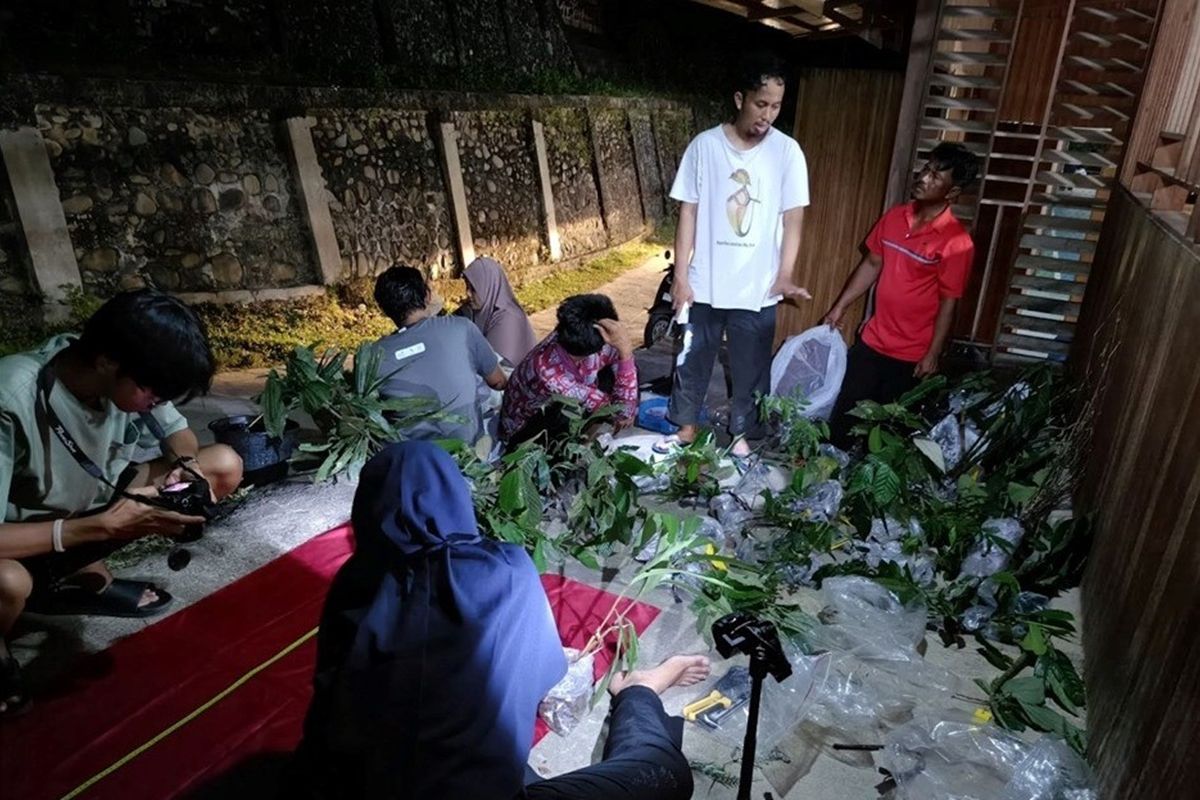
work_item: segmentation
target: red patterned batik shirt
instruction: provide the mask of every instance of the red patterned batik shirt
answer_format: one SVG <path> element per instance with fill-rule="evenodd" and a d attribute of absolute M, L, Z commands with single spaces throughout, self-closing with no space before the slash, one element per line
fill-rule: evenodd
<path fill-rule="evenodd" d="M 554 396 L 560 395 L 580 401 L 589 413 L 606 405 L 616 404 L 624 407 L 623 418 L 632 419 L 637 413 L 638 394 L 636 365 L 633 359 L 622 360 L 615 348 L 606 344 L 599 353 L 580 358 L 572 357 L 557 342 L 556 335 L 551 333 L 530 352 L 512 374 L 505 391 L 500 422 L 500 438 L 508 442 L 535 414 L 549 403 Z M 611 396 L 596 386 L 598 374 L 607 366 L 614 366 L 615 383 Z"/>

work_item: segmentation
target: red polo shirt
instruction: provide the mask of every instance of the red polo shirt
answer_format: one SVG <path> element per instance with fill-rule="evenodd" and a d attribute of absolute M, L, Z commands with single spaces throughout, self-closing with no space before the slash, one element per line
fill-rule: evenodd
<path fill-rule="evenodd" d="M 898 360 L 916 362 L 922 359 L 931 345 L 940 301 L 946 298 L 958 298 L 963 294 L 974 255 L 974 246 L 969 234 L 948 208 L 920 229 L 913 231 L 914 209 L 910 202 L 888 210 L 874 226 L 866 241 L 869 251 L 882 257 L 883 264 L 876 288 L 875 312 L 862 332 L 863 341 L 874 350 Z"/>

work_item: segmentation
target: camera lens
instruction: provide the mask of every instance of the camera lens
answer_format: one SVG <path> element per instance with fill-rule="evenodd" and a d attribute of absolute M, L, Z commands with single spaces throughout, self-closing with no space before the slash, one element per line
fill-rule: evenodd
<path fill-rule="evenodd" d="M 190 562 L 191 556 L 190 552 L 185 548 L 180 547 L 175 549 L 169 553 L 167 560 L 168 567 L 173 571 L 179 571 L 187 567 Z"/>

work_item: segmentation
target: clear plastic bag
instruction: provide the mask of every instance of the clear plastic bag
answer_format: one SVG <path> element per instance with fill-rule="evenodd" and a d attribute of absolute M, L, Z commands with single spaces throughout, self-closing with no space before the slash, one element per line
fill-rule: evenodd
<path fill-rule="evenodd" d="M 1088 764 L 1062 740 L 1049 736 L 1042 736 L 1029 750 L 1025 757 L 1016 767 L 999 800 L 1096 800 L 1097 796 L 1094 779 Z"/>
<path fill-rule="evenodd" d="M 748 522 L 755 517 L 755 513 L 747 508 L 738 498 L 731 494 L 726 493 L 715 496 L 709 503 L 710 511 L 721 525 L 724 530 L 726 538 L 726 549 L 731 550 L 736 549 L 737 545 L 745 536 L 745 529 Z"/>
<path fill-rule="evenodd" d="M 807 490 L 804 496 L 792 503 L 792 510 L 798 514 L 807 514 L 808 519 L 814 522 L 828 522 L 836 519 L 844 496 L 844 490 L 842 484 L 834 479 L 815 484 Z"/>
<path fill-rule="evenodd" d="M 579 649 L 563 648 L 569 664 L 567 673 L 546 695 L 538 706 L 539 717 L 554 731 L 562 736 L 568 735 L 589 712 L 594 680 L 594 654 L 590 653 L 581 657 Z"/>
<path fill-rule="evenodd" d="M 860 658 L 871 660 L 909 660 L 926 633 L 927 611 L 922 602 L 903 604 L 895 594 L 876 582 L 859 576 L 843 576 L 825 579 L 821 592 L 825 606 L 818 615 L 823 625 L 822 642 L 834 649 L 851 653 Z"/>
<path fill-rule="evenodd" d="M 1096 800 L 1094 782 L 1087 764 L 1060 739 L 1044 735 L 1031 744 L 992 724 L 982 725 L 952 712 L 946 719 L 922 718 L 896 729 L 888 737 L 879 761 L 896 782 L 895 800 Z"/>
<path fill-rule="evenodd" d="M 1016 736 L 992 724 L 983 725 L 955 715 L 948 719 L 921 718 L 898 728 L 889 735 L 880 757 L 880 765 L 890 773 L 897 785 L 895 800 L 1001 800 L 1010 777 L 1029 751 L 1029 746 Z"/>
<path fill-rule="evenodd" d="M 1024 536 L 1024 530 L 1019 521 L 1009 518 L 993 518 L 982 523 L 982 536 L 972 547 L 963 561 L 960 577 L 970 577 L 985 578 L 1003 570 L 1007 565 L 1013 552 Z M 1006 544 L 1000 544 L 994 540 L 999 540 Z"/>
<path fill-rule="evenodd" d="M 846 452 L 829 443 L 823 443 L 819 445 L 818 451 L 819 455 L 833 459 L 838 465 L 839 471 L 843 471 L 850 466 L 850 457 Z"/>
<path fill-rule="evenodd" d="M 748 469 L 740 478 L 731 491 L 744 503 L 751 505 L 766 489 L 771 488 L 771 467 L 760 459 L 755 464 Z"/>
<path fill-rule="evenodd" d="M 956 416 L 952 414 L 948 414 L 931 429 L 929 436 L 941 449 L 945 471 L 953 470 L 961 460 L 964 451 L 963 446 L 963 435 Z"/>
<path fill-rule="evenodd" d="M 771 372 L 771 394 L 778 396 L 798 396 L 807 400 L 808 405 L 804 412 L 806 417 L 827 419 L 838 396 L 847 365 L 847 348 L 838 330 L 822 324 L 804 331 L 786 340 L 780 348 L 772 363 Z"/>

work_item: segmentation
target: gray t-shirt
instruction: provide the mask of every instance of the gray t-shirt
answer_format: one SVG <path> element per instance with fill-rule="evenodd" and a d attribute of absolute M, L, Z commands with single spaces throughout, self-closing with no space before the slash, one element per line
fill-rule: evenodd
<path fill-rule="evenodd" d="M 497 356 L 472 321 L 460 317 L 432 317 L 381 339 L 376 345 L 381 354 L 379 374 L 387 377 L 381 392 L 386 397 L 424 396 L 436 399 L 445 412 L 462 417 L 462 421 L 446 420 L 418 425 L 407 434 L 414 439 L 456 438 L 473 444 L 481 434 L 480 412 L 476 400 L 479 381 L 494 372 L 498 365 Z"/>

